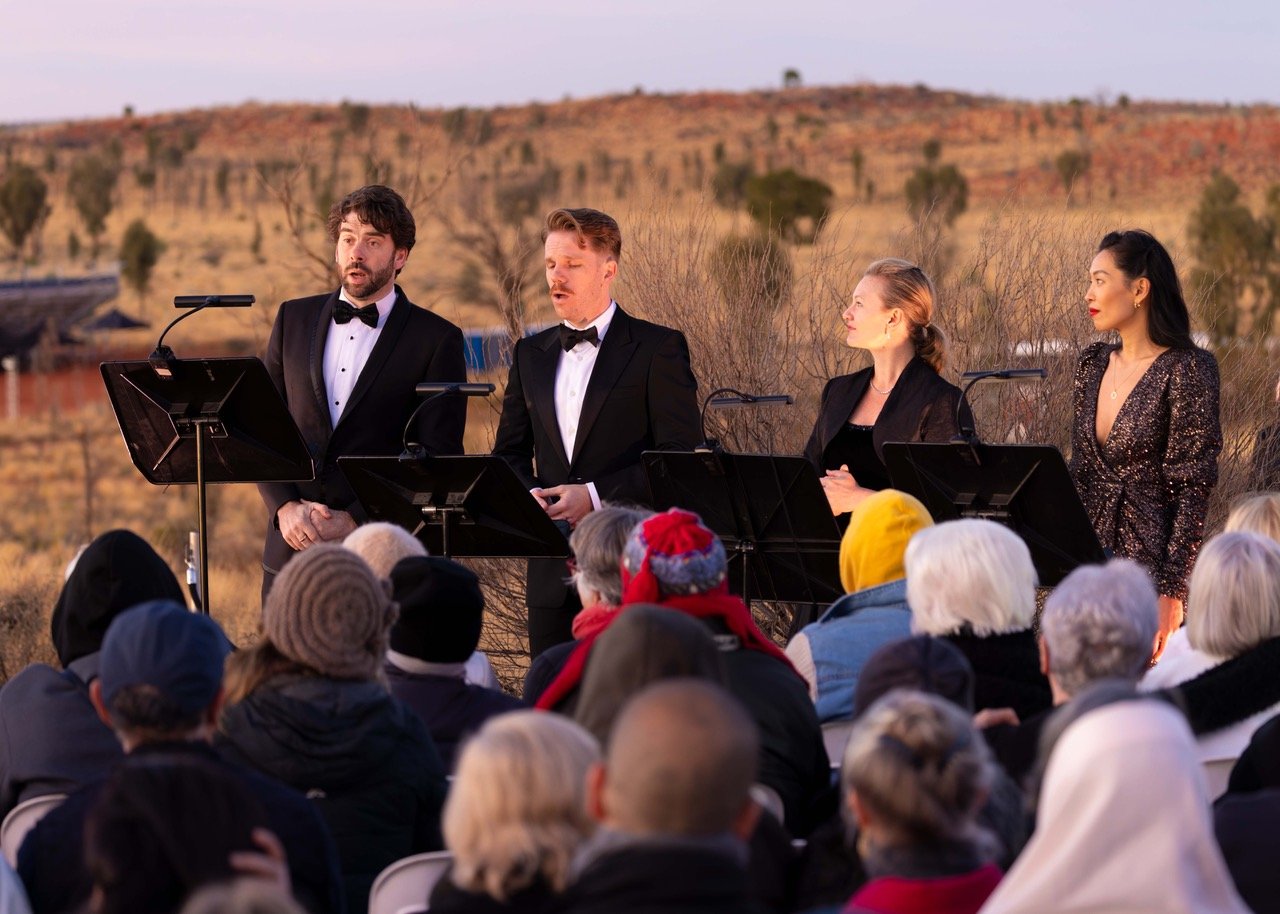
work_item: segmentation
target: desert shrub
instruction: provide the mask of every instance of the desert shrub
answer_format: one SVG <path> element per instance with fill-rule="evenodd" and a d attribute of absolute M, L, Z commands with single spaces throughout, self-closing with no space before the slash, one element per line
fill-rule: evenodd
<path fill-rule="evenodd" d="M 754 221 L 764 229 L 790 242 L 798 244 L 812 244 L 818 237 L 829 215 L 833 191 L 828 185 L 817 179 L 800 174 L 789 168 L 750 178 L 744 185 L 748 212 Z"/>
<path fill-rule="evenodd" d="M 38 232 L 51 210 L 47 202 L 48 186 L 35 169 L 21 162 L 12 162 L 7 168 L 0 183 L 0 230 L 13 248 L 15 257 L 21 257 L 23 249 L 28 239 Z"/>

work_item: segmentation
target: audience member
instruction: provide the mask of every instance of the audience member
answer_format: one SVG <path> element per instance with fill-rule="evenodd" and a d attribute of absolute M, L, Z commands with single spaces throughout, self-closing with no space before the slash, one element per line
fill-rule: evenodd
<path fill-rule="evenodd" d="M 205 885 L 229 880 L 237 874 L 236 856 L 254 853 L 261 844 L 267 816 L 250 792 L 229 773 L 196 758 L 128 758 L 114 772 L 101 789 L 85 821 L 84 856 L 94 887 L 88 907 L 92 914 L 177 914 L 192 892 Z"/>
<path fill-rule="evenodd" d="M 341 544 L 361 557 L 379 579 L 390 580 L 392 569 L 404 558 L 428 556 L 428 552 L 422 542 L 400 526 L 384 522 L 364 523 L 346 536 Z M 476 650 L 466 660 L 464 674 L 467 682 L 491 689 L 500 689 L 500 684 L 487 656 Z"/>
<path fill-rule="evenodd" d="M 933 524 L 925 505 L 910 495 L 887 488 L 864 498 L 853 510 L 840 544 L 840 576 L 846 595 L 832 605 L 817 621 L 804 627 L 790 642 L 785 651 L 807 682 L 821 722 L 848 720 L 853 716 L 853 695 L 863 663 L 880 645 L 909 636 L 911 616 L 907 603 L 903 561 L 908 542 L 917 531 Z"/>
<path fill-rule="evenodd" d="M 723 658 L 705 625 L 677 611 L 649 605 L 631 606 L 600 635 L 592 650 L 583 675 L 580 697 L 574 715 L 575 719 L 603 745 L 607 743 L 617 716 L 628 701 L 650 683 L 673 678 L 704 679 L 725 686 L 727 679 Z"/>
<path fill-rule="evenodd" d="M 708 628 L 722 652 L 731 692 L 748 709 L 761 733 L 760 782 L 777 792 L 785 809 L 785 823 L 794 835 L 804 835 L 835 808 L 830 782 L 830 767 L 816 715 L 803 681 L 780 650 L 759 629 L 743 601 L 728 591 L 726 555 L 720 541 L 694 514 L 674 509 L 651 517 L 634 529 L 623 554 L 623 618 L 629 605 L 645 604 L 665 606 L 701 620 Z M 595 638 L 582 639 L 560 674 L 538 700 L 538 707 L 570 712 L 583 672 Z"/>
<path fill-rule="evenodd" d="M 500 691 L 466 683 L 465 662 L 474 654 L 482 632 L 484 598 L 476 574 L 461 565 L 441 557 L 411 556 L 400 560 L 389 573 L 395 599 L 400 613 L 390 632 L 385 672 L 391 694 L 410 707 L 426 724 L 447 771 L 453 771 L 458 744 L 492 716 L 524 707 L 523 702 Z"/>
<path fill-rule="evenodd" d="M 387 864 L 411 854 L 440 848 L 439 818 L 446 788 L 443 767 L 424 723 L 388 693 L 381 678 L 395 606 L 382 583 L 356 554 L 339 546 L 322 543 L 296 555 L 278 575 L 262 612 L 263 639 L 227 660 L 227 706 L 222 715 L 218 745 L 229 757 L 304 791 L 317 805 L 336 841 L 351 914 L 365 912 L 372 881 Z"/>
<path fill-rule="evenodd" d="M 1225 526 L 1225 532 L 1253 532 L 1280 542 L 1280 492 L 1268 492 L 1253 495 L 1235 504 L 1229 513 Z"/>
<path fill-rule="evenodd" d="M 79 556 L 66 580 L 53 611 L 51 633 L 62 671 L 38 663 L 25 668 L 0 689 L 0 818 L 20 802 L 44 794 L 68 792 L 90 780 L 101 777 L 121 756 L 119 743 L 99 719 L 88 697 L 88 685 L 97 676 L 100 645 L 111 621 L 127 608 L 152 599 L 184 600 L 182 589 L 168 565 L 144 540 L 128 530 L 114 530 L 97 537 Z"/>
<path fill-rule="evenodd" d="M 1039 652 L 1033 629 L 1037 576 L 1025 542 L 1008 528 L 989 520 L 961 519 L 926 528 L 913 537 L 905 555 L 908 600 L 912 613 L 912 630 L 942 637 L 962 650 L 975 671 L 975 709 L 1011 707 L 1020 719 L 1027 719 L 1051 706 L 1053 697 L 1040 667 Z"/>
<path fill-rule="evenodd" d="M 973 715 L 974 678 L 972 668 L 961 651 L 945 640 L 921 634 L 882 646 L 867 660 L 854 695 L 854 727 L 874 704 L 896 690 L 909 690 L 934 695 L 950 702 L 966 715 Z M 869 876 L 858 849 L 859 833 L 855 822 L 846 815 L 834 817 L 811 835 L 799 858 L 795 910 L 842 904 L 865 884 Z M 1023 793 L 1001 769 L 992 768 L 990 787 L 977 813 L 977 824 L 996 839 L 993 861 L 1002 869 L 1012 864 L 1027 838 Z"/>
<path fill-rule="evenodd" d="M 342 909 L 341 885 L 335 847 L 321 818 L 304 796 L 255 772 L 224 762 L 210 744 L 223 701 L 222 682 L 223 663 L 232 648 L 216 622 L 171 601 L 150 601 L 126 611 L 113 621 L 101 646 L 98 677 L 90 685 L 90 700 L 129 758 L 138 763 L 195 760 L 230 775 L 248 791 L 265 812 L 267 824 L 279 838 L 288 854 L 294 892 L 313 914 L 338 914 Z M 81 906 L 91 897 L 92 881 L 83 856 L 86 817 L 104 789 L 104 778 L 98 778 L 73 792 L 64 802 L 44 816 L 29 834 L 20 851 L 19 866 L 35 911 L 53 914 Z"/>
<path fill-rule="evenodd" d="M 600 759 L 600 746 L 581 727 L 559 716 L 523 710 L 487 722 L 463 750 L 444 811 L 443 824 L 446 845 L 454 856 L 450 876 L 438 883 L 430 898 L 430 911 L 469 914 L 510 911 L 531 914 L 552 908 L 567 884 L 570 862 L 577 849 L 596 829 L 586 810 L 585 793 L 587 770 Z"/>
<path fill-rule="evenodd" d="M 1146 571 L 1135 562 L 1117 558 L 1102 566 L 1084 565 L 1071 572 L 1047 598 L 1040 622 L 1040 665 L 1049 682 L 1055 707 L 1064 704 L 1090 684 L 1109 678 L 1136 684 L 1148 668 L 1158 627 L 1157 593 Z M 1035 765 L 1042 727 L 1053 712 L 1050 708 L 1014 725 L 1001 724 L 984 729 L 983 734 L 998 760 L 1017 783 L 1023 783 Z"/>
<path fill-rule="evenodd" d="M 572 626 L 573 641 L 549 647 L 533 659 L 525 680 L 524 697 L 526 702 L 535 703 L 561 670 L 579 641 L 600 633 L 610 622 L 620 606 L 622 593 L 621 564 L 622 552 L 635 526 L 652 515 L 650 510 L 610 505 L 605 505 L 580 520 L 568 539 L 574 556 L 574 570 L 572 579 L 583 607 L 574 618 Z"/>
<path fill-rule="evenodd" d="M 717 685 L 695 680 L 670 680 L 652 685 L 627 704 L 615 726 L 604 763 L 594 767 L 588 776 L 587 809 L 602 826 L 575 856 L 564 907 L 567 914 L 635 914 L 658 911 L 739 914 L 756 910 L 747 896 L 746 843 L 759 811 L 749 796 L 759 753 L 755 726 L 737 702 Z"/>
<path fill-rule="evenodd" d="M 1242 914 L 1247 910 L 1234 889 L 1212 833 L 1207 796 L 1192 736 L 1182 715 L 1166 702 L 1130 699 L 1092 710 L 1070 723 L 1049 754 L 1039 798 L 1037 826 L 1031 840 L 983 910 L 983 914 L 1053 914 L 1084 911 L 1157 912 L 1164 914 Z M 1062 709 L 1069 714 L 1074 704 L 1090 701 L 1091 693 L 1113 685 L 1109 681 L 1084 692 Z"/>
<path fill-rule="evenodd" d="M 1257 728 L 1280 710 L 1280 679 L 1275 672 L 1280 666 L 1280 543 L 1255 533 L 1229 532 L 1212 537 L 1201 550 L 1188 585 L 1188 625 L 1171 636 L 1160 662 L 1140 683 L 1144 690 L 1170 689 L 1185 710 L 1197 743 L 1197 752 L 1205 768 L 1211 798 L 1225 792 L 1231 769 Z"/>
<path fill-rule="evenodd" d="M 855 724 L 841 773 L 848 810 L 858 827 L 858 847 L 871 880 L 851 897 L 845 911 L 893 914 L 926 911 L 939 913 L 975 914 L 1001 879 L 1000 870 L 991 862 L 996 844 L 975 822 L 995 774 L 990 754 L 967 714 L 943 698 L 908 690 L 895 690 L 875 703 Z"/>

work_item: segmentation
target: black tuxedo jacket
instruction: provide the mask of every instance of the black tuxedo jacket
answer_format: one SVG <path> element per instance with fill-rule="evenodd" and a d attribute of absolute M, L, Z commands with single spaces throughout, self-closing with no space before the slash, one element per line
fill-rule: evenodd
<path fill-rule="evenodd" d="M 561 350 L 558 325 L 516 343 L 493 452 L 507 461 L 529 488 L 593 482 L 601 500 L 646 505 L 651 497 L 640 461 L 644 450 L 691 450 L 700 440 L 700 417 L 686 340 L 681 332 L 628 316 L 619 306 L 604 337 L 586 389 L 573 454 L 565 453 L 556 417 L 553 389 Z M 560 605 L 565 597 L 563 562 L 557 575 L 537 581 L 531 567 L 529 605 Z"/>
<path fill-rule="evenodd" d="M 961 391 L 945 380 L 927 363 L 918 357 L 909 362 L 887 399 L 873 427 L 872 438 L 876 453 L 883 464 L 883 445 L 887 442 L 948 442 L 957 435 L 956 409 Z M 865 394 L 872 378 L 873 367 L 852 374 L 839 376 L 830 380 L 824 389 L 816 423 L 805 449 L 805 455 L 821 476 L 826 468 L 823 464 L 823 453 L 844 426 L 855 407 Z M 854 477 L 858 478 L 858 468 L 850 467 Z"/>
<path fill-rule="evenodd" d="M 464 381 L 466 377 L 462 331 L 446 319 L 413 305 L 397 285 L 396 300 L 335 428 L 331 421 L 323 373 L 323 354 L 338 292 L 284 302 L 279 309 L 268 346 L 266 367 L 308 446 L 316 468 L 316 480 L 302 483 L 262 483 L 258 487 L 268 512 L 263 564 L 266 571 L 277 572 L 294 553 L 279 533 L 276 516 L 280 507 L 291 500 L 308 499 L 351 513 L 359 523 L 366 517 L 336 462 L 339 456 L 393 456 L 401 453 L 404 426 L 421 401 L 414 388 L 421 381 Z M 443 398 L 425 408 L 416 420 L 416 439 L 433 455 L 461 454 L 466 407 L 463 398 Z"/>

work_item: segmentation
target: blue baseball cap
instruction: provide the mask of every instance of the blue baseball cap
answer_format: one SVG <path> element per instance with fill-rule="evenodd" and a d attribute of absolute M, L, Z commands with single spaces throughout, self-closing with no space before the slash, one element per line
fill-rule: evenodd
<path fill-rule="evenodd" d="M 145 685 L 153 687 L 185 714 L 193 714 L 210 707 L 222 684 L 224 660 L 233 648 L 220 627 L 208 616 L 193 612 L 173 600 L 153 600 L 136 605 L 116 617 L 107 629 L 99 660 L 99 679 L 103 700 L 108 708 L 120 690 L 130 686 Z"/>

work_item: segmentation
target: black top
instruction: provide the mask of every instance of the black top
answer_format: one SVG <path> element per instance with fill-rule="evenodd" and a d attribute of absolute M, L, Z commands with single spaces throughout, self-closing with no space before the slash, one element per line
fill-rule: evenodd
<path fill-rule="evenodd" d="M 889 487 L 890 482 L 886 469 L 876 452 L 873 441 L 873 426 L 846 423 L 823 451 L 823 467 L 831 471 L 847 465 L 858 485 L 878 492 Z"/>
<path fill-rule="evenodd" d="M 906 366 L 887 398 L 872 428 L 873 452 L 883 474 L 882 448 L 886 442 L 947 442 L 957 435 L 956 410 L 961 391 L 941 377 L 928 363 L 917 357 Z M 873 367 L 852 374 L 839 376 L 830 380 L 824 389 L 816 423 L 805 449 L 805 455 L 820 475 L 827 467 L 825 462 L 827 450 L 847 424 L 850 416 L 869 388 Z M 865 463 L 858 465 L 847 463 L 859 485 L 865 485 L 862 478 L 875 470 Z"/>

